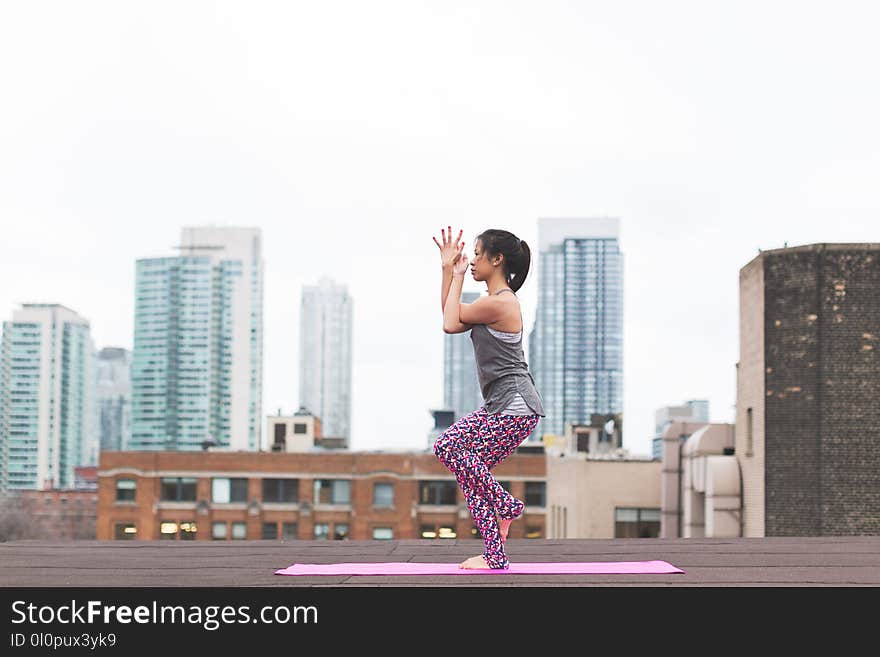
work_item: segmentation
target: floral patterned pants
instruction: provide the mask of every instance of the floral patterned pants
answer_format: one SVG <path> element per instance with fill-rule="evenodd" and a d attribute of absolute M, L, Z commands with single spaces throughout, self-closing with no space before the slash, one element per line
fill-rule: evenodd
<path fill-rule="evenodd" d="M 525 504 L 507 492 L 493 476 L 489 470 L 505 459 L 530 435 L 540 419 L 538 415 L 513 415 L 491 414 L 482 406 L 475 411 L 462 417 L 451 426 L 434 442 L 433 452 L 455 476 L 475 524 L 484 540 L 485 549 L 483 556 L 491 569 L 509 569 L 509 561 L 505 552 L 495 514 L 502 518 L 515 518 L 522 514 Z"/>

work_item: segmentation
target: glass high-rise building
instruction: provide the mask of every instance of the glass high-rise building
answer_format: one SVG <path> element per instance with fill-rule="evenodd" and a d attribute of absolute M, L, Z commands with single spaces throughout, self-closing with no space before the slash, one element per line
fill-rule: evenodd
<path fill-rule="evenodd" d="M 182 228 L 180 256 L 139 259 L 136 265 L 136 310 L 134 347 L 132 363 L 132 432 L 130 450 L 198 450 L 205 441 L 234 450 L 255 451 L 262 448 L 263 262 L 261 252 L 261 236 L 259 228 L 221 227 Z"/>
<path fill-rule="evenodd" d="M 455 420 L 477 409 L 483 404 L 483 400 L 476 369 L 476 361 L 472 342 L 469 332 L 450 334 L 444 334 L 444 366 L 443 370 L 444 392 L 444 408 L 453 410 Z M 462 292 L 461 303 L 472 303 L 478 299 L 481 294 L 474 292 Z"/>
<path fill-rule="evenodd" d="M 300 351 L 299 404 L 321 420 L 323 437 L 343 438 L 345 447 L 350 446 L 350 432 L 352 397 L 352 329 L 353 307 L 352 299 L 344 285 L 335 284 L 330 278 L 322 276 L 317 285 L 303 286 L 300 313 Z"/>
<path fill-rule="evenodd" d="M 564 435 L 566 422 L 589 423 L 591 414 L 613 414 L 623 412 L 623 259 L 619 242 L 619 218 L 597 218 L 541 218 L 538 222 L 538 292 L 536 320 L 529 338 L 530 369 L 543 400 L 547 416 L 540 421 L 529 440 L 540 440 L 544 434 Z"/>
<path fill-rule="evenodd" d="M 98 430 L 101 450 L 116 451 L 127 449 L 131 438 L 131 351 L 123 348 L 109 347 L 100 350 L 95 356 L 95 379 L 96 423 Z"/>
<path fill-rule="evenodd" d="M 96 465 L 97 439 L 92 423 L 93 351 L 89 322 L 70 309 L 60 304 L 29 303 L 13 313 L 12 321 L 4 321 L 0 347 L 0 488 L 4 490 L 74 488 L 74 467 Z"/>

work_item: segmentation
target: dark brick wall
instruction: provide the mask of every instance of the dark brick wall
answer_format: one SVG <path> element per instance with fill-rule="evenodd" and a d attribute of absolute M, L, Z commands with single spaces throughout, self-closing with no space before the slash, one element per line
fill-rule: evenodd
<path fill-rule="evenodd" d="M 817 244 L 764 253 L 765 301 L 766 418 L 765 429 L 765 536 L 880 535 L 880 353 L 880 245 Z"/>

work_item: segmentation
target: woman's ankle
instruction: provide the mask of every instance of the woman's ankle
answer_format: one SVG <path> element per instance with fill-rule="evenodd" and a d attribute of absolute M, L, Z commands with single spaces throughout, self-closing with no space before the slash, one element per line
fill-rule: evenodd
<path fill-rule="evenodd" d="M 498 511 L 498 516 L 504 519 L 515 519 L 521 516 L 524 511 L 525 503 L 518 499 L 513 497 L 511 502 L 504 511 Z"/>

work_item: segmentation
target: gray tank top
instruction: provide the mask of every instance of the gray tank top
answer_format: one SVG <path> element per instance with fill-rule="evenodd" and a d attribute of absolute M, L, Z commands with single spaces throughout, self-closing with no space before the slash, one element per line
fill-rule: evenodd
<path fill-rule="evenodd" d="M 518 340 L 514 341 L 503 340 L 496 336 L 491 328 L 483 324 L 473 324 L 470 332 L 475 354 L 478 377 L 486 410 L 493 414 L 501 412 L 515 403 L 518 394 L 532 411 L 545 418 L 543 404 L 525 360 L 522 345 L 522 330 Z M 507 291 L 513 293 L 509 288 L 499 290 L 496 294 Z"/>

